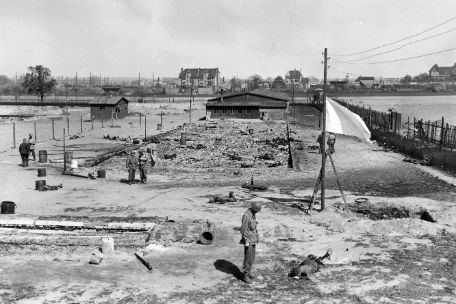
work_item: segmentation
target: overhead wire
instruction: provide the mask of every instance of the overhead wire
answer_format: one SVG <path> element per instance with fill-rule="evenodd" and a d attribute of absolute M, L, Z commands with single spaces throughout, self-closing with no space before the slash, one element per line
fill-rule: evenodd
<path fill-rule="evenodd" d="M 451 32 L 456 31 L 456 27 L 449 30 L 430 36 L 414 41 L 404 44 L 394 49 L 367 56 L 362 58 L 355 59 L 343 61 L 335 61 L 338 63 L 354 63 L 371 58 L 390 53 L 404 48 L 404 47 L 412 45 L 423 41 L 437 37 Z"/>
<path fill-rule="evenodd" d="M 401 39 L 372 48 L 363 51 L 355 52 L 347 54 L 333 54 L 333 56 L 342 57 L 346 57 L 363 54 L 388 46 L 404 41 L 411 38 L 416 37 L 425 33 L 433 30 L 456 19 L 456 16 L 446 20 L 445 21 L 434 26 L 430 28 L 424 30 L 420 32 L 413 35 L 408 36 Z"/>
<path fill-rule="evenodd" d="M 452 48 L 435 52 L 421 55 L 403 58 L 399 59 L 389 60 L 374 62 L 368 62 L 367 64 L 373 65 L 376 64 L 388 63 L 395 62 L 404 61 L 413 59 L 420 58 L 432 55 L 443 53 L 451 51 L 456 50 L 456 47 Z"/>

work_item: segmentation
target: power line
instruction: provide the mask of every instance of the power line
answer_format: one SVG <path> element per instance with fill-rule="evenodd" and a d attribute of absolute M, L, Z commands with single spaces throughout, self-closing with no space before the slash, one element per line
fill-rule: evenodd
<path fill-rule="evenodd" d="M 376 64 L 389 63 L 393 62 L 404 61 L 419 58 L 437 54 L 451 51 L 456 50 L 456 47 L 449 49 L 431 53 L 421 55 L 410 57 L 403 58 L 399 59 L 383 61 L 373 62 L 366 63 L 372 65 Z"/>
<path fill-rule="evenodd" d="M 446 34 L 452 32 L 456 30 L 456 27 L 444 32 L 443 32 L 430 36 L 408 43 L 402 45 L 394 49 L 388 51 L 382 52 L 364 57 L 362 58 L 344 61 L 338 61 L 338 63 L 354 63 L 367 59 L 394 52 L 395 51 L 399 50 L 407 46 L 411 45 L 430 39 Z"/>
<path fill-rule="evenodd" d="M 362 77 L 362 75 L 356 74 L 350 72 L 346 72 L 338 69 L 333 66 L 330 66 L 329 68 L 341 73 L 354 76 Z"/>
<path fill-rule="evenodd" d="M 362 54 L 385 47 L 386 46 L 392 45 L 403 41 L 420 35 L 430 31 L 434 29 L 452 21 L 456 19 L 456 17 L 453 17 L 449 19 L 430 28 L 424 30 L 416 34 L 409 36 L 406 37 L 393 42 L 384 44 L 370 49 L 358 52 L 356 52 L 348 54 L 342 54 L 334 55 L 332 56 L 344 57 Z"/>

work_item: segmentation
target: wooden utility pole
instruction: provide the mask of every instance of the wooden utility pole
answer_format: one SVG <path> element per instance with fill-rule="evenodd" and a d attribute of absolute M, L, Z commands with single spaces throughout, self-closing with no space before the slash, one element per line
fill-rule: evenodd
<path fill-rule="evenodd" d="M 322 148 L 322 156 L 321 179 L 321 211 L 325 210 L 325 174 L 326 152 L 326 138 L 325 134 L 326 130 L 326 93 L 327 71 L 327 47 L 324 50 L 324 75 L 323 92 L 322 123 L 322 139 L 323 143 Z"/>
<path fill-rule="evenodd" d="M 66 172 L 66 167 L 65 154 L 66 150 L 65 141 L 65 127 L 63 130 L 63 156 L 64 168 L 64 172 Z"/>

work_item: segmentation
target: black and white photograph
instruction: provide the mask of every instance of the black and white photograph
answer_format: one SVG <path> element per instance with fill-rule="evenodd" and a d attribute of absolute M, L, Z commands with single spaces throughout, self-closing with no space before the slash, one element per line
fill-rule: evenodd
<path fill-rule="evenodd" d="M 113 0 L 1 0 L 0 13 L 0 304 L 137 304 L 221 304 L 306 303 L 311 304 L 456 303 L 456 1 L 450 0 Z"/>

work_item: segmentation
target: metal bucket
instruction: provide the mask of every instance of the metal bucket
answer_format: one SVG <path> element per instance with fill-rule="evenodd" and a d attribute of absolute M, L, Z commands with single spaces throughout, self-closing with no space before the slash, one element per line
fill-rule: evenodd
<path fill-rule="evenodd" d="M 97 172 L 97 177 L 100 178 L 105 178 L 106 176 L 106 170 L 104 169 L 99 169 Z"/>
<path fill-rule="evenodd" d="M 200 233 L 199 238 L 199 243 L 204 245 L 208 245 L 212 244 L 213 240 L 214 240 L 214 236 L 212 232 L 210 231 L 204 231 Z"/>
<path fill-rule="evenodd" d="M 41 187 L 46 185 L 46 180 L 36 180 L 35 183 L 36 186 L 35 189 L 36 190 L 40 189 Z"/>
<path fill-rule="evenodd" d="M 42 163 L 46 163 L 47 161 L 47 151 L 45 150 L 40 150 L 39 153 L 39 162 Z"/>
<path fill-rule="evenodd" d="M 73 169 L 77 169 L 78 167 L 78 161 L 73 159 L 71 162 L 71 166 L 69 166 Z"/>
<path fill-rule="evenodd" d="M 15 213 L 15 209 L 16 205 L 14 202 L 10 201 L 3 201 L 1 204 L 1 214 L 13 214 Z"/>
<path fill-rule="evenodd" d="M 47 176 L 46 175 L 46 168 L 38 168 L 38 175 L 36 176 L 41 177 Z"/>

